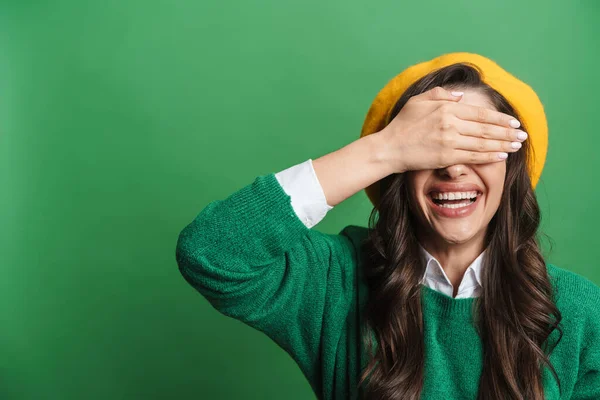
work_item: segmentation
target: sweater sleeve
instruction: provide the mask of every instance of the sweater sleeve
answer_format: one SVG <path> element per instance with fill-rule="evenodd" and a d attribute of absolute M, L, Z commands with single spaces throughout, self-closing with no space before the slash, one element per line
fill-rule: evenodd
<path fill-rule="evenodd" d="M 188 283 L 203 295 L 215 309 L 227 316 L 237 319 L 269 336 L 295 360 L 319 398 L 328 395 L 337 373 L 346 373 L 333 368 L 344 368 L 336 363 L 338 347 L 355 290 L 355 255 L 350 239 L 343 235 L 325 234 L 309 228 L 299 219 L 291 204 L 290 197 L 279 184 L 274 174 L 255 177 L 254 181 L 224 199 L 210 202 L 180 234 L 177 242 L 176 257 L 180 272 Z"/>
<path fill-rule="evenodd" d="M 600 399 L 600 288 L 591 281 L 586 278 L 585 284 L 578 296 L 590 300 L 584 302 L 584 309 L 583 314 L 586 318 L 582 333 L 583 334 L 582 349 L 579 356 L 579 369 L 576 382 L 572 393 L 571 400 L 585 400 Z"/>
<path fill-rule="evenodd" d="M 317 176 L 312 163 L 312 158 L 301 163 L 290 167 L 275 174 L 275 176 L 284 190 L 291 198 L 291 204 L 301 221 L 309 228 L 311 228 L 320 222 L 333 207 L 328 204 L 323 189 Z"/>

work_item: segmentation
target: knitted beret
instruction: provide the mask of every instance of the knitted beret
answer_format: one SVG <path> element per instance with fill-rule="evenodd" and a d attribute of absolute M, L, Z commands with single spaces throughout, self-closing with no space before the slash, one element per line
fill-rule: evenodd
<path fill-rule="evenodd" d="M 520 116 L 521 128 L 528 133 L 528 139 L 532 150 L 531 155 L 527 161 L 528 170 L 533 187 L 535 188 L 543 169 L 546 157 L 548 144 L 548 126 L 543 106 L 537 95 L 531 87 L 506 71 L 493 61 L 483 56 L 477 54 L 464 52 L 457 52 L 442 55 L 430 60 L 409 67 L 390 80 L 379 92 L 370 106 L 361 131 L 361 137 L 380 131 L 386 126 L 390 112 L 401 95 L 415 82 L 429 73 L 449 65 L 457 63 L 469 63 L 478 69 L 484 82 L 504 96 Z M 369 186 L 365 190 L 372 204 L 377 207 L 380 194 L 378 181 Z"/>

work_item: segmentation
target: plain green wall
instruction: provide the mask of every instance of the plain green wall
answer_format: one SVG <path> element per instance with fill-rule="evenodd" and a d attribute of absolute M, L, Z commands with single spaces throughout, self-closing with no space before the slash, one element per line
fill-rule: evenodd
<path fill-rule="evenodd" d="M 312 391 L 292 359 L 263 334 L 216 312 L 179 274 L 174 256 L 178 233 L 212 200 L 224 197 L 252 181 L 257 175 L 278 171 L 310 158 L 314 159 L 357 139 L 366 111 L 377 91 L 402 68 L 452 50 L 484 53 L 533 86 L 546 106 L 550 130 L 547 164 L 537 192 L 543 211 L 543 229 L 556 242 L 548 260 L 600 283 L 598 238 L 600 185 L 598 74 L 600 39 L 600 1 L 432 1 L 428 2 L 313 0 L 304 1 L 142 0 L 69 0 L 47 1 L 2 0 L 0 7 L 0 246 L 0 399 L 312 399 Z M 362 191 L 333 209 L 316 229 L 334 234 L 347 224 L 366 225 L 370 204 Z"/>

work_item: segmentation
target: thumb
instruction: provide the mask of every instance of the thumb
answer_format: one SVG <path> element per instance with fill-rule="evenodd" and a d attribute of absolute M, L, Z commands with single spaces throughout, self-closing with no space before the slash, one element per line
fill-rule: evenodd
<path fill-rule="evenodd" d="M 463 97 L 464 92 L 460 91 L 450 91 L 443 88 L 439 86 L 437 86 L 419 95 L 423 100 L 427 100 L 434 101 L 439 100 L 454 101 L 458 101 Z"/>

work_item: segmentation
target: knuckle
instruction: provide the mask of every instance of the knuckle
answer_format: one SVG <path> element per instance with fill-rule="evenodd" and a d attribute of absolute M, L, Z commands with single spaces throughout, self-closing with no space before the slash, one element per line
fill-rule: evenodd
<path fill-rule="evenodd" d="M 479 124 L 479 136 L 482 138 L 490 138 L 490 133 L 487 128 L 487 126 L 483 124 Z"/>
<path fill-rule="evenodd" d="M 440 142 L 440 144 L 444 147 L 454 147 L 456 141 L 454 135 L 447 131 L 443 132 L 441 132 L 439 136 Z"/>
<path fill-rule="evenodd" d="M 438 109 L 442 116 L 451 116 L 452 114 L 451 109 L 452 111 L 452 104 L 444 103 L 446 104 L 442 104 Z"/>
<path fill-rule="evenodd" d="M 453 130 L 454 128 L 454 122 L 450 120 L 450 119 L 446 117 L 447 118 L 441 118 L 439 127 L 442 132 L 449 132 Z"/>
<path fill-rule="evenodd" d="M 479 153 L 478 153 L 474 151 L 470 151 L 468 156 L 469 158 L 469 162 L 474 163 L 475 163 L 478 161 L 479 157 Z"/>
<path fill-rule="evenodd" d="M 479 122 L 484 122 L 486 121 L 488 116 L 488 112 L 485 108 L 481 107 L 478 107 L 477 110 L 477 118 Z"/>
<path fill-rule="evenodd" d="M 477 138 L 477 148 L 482 151 L 486 149 L 486 139 L 482 138 Z"/>
<path fill-rule="evenodd" d="M 442 87 L 440 86 L 435 86 L 431 91 L 431 93 L 434 98 L 438 98 L 443 96 L 444 95 L 444 91 Z"/>
<path fill-rule="evenodd" d="M 505 138 L 508 140 L 512 140 L 512 137 L 515 136 L 516 138 L 516 134 L 515 131 L 509 128 L 506 128 L 505 131 Z"/>
<path fill-rule="evenodd" d="M 445 140 L 445 143 L 446 147 L 451 148 L 456 148 L 457 146 L 457 141 L 454 136 L 448 135 Z"/>
<path fill-rule="evenodd" d="M 450 128 L 455 127 L 456 120 L 455 119 L 453 114 L 449 111 L 447 106 L 444 105 L 440 107 L 440 108 L 437 120 L 440 127 L 445 127 Z"/>

